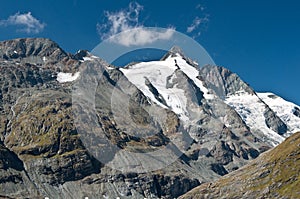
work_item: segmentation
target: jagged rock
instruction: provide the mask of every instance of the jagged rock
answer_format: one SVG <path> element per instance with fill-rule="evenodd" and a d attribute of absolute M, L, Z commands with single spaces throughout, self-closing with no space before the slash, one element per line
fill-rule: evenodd
<path fill-rule="evenodd" d="M 280 135 L 282 135 L 287 132 L 287 125 L 277 116 L 276 115 L 271 109 L 267 108 L 265 112 L 264 113 L 265 121 L 267 126 L 271 129 L 276 132 Z"/>
<path fill-rule="evenodd" d="M 2 145 L 4 144 L 0 143 L 0 169 L 3 170 L 13 169 L 19 171 L 25 170 L 24 169 L 23 163 L 18 157 L 18 156 L 4 146 Z"/>
<path fill-rule="evenodd" d="M 26 39 L 18 39 L 6 41 L 0 43 L 0 57 L 6 60 L 37 56 L 43 58 L 45 55 L 45 57 L 49 57 L 55 60 L 61 60 L 66 57 L 68 56 L 56 43 L 48 39 L 41 38 L 37 39 L 33 38 L 30 38 Z"/>
<path fill-rule="evenodd" d="M 217 163 L 224 165 L 229 164 L 227 163 L 232 162 L 234 152 L 232 151 L 228 145 L 224 141 L 220 141 L 222 142 L 217 143 L 207 156 L 212 156 L 216 159 Z"/>
<path fill-rule="evenodd" d="M 221 165 L 223 164 L 211 164 L 211 168 L 213 171 L 221 176 L 228 174 L 228 171 Z"/>
<path fill-rule="evenodd" d="M 236 93 L 236 92 L 245 90 L 247 92 L 251 94 L 255 94 L 252 88 L 247 84 L 240 79 L 237 74 L 233 73 L 227 69 L 223 67 L 215 66 L 205 66 L 201 68 L 200 69 L 200 73 L 203 79 L 205 79 L 207 86 L 213 90 L 219 97 L 223 99 L 228 95 Z"/>
<path fill-rule="evenodd" d="M 293 114 L 296 116 L 300 118 L 300 109 L 296 107 L 294 107 Z"/>
<path fill-rule="evenodd" d="M 75 59 L 80 60 L 85 60 L 83 58 L 87 56 L 88 56 L 88 51 L 86 50 L 79 50 L 74 56 Z"/>

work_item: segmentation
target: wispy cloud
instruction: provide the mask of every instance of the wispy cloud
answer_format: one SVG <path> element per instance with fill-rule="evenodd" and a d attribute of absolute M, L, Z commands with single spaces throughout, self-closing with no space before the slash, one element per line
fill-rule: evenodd
<path fill-rule="evenodd" d="M 200 24 L 202 20 L 198 17 L 196 17 L 193 21 L 191 25 L 187 27 L 187 30 L 185 30 L 189 33 L 195 30 Z"/>
<path fill-rule="evenodd" d="M 202 32 L 204 27 L 205 29 L 209 21 L 209 14 L 206 13 L 205 8 L 206 7 L 201 4 L 198 4 L 195 9 L 200 11 L 199 16 L 196 16 L 193 20 L 191 24 L 187 27 L 186 32 L 188 33 L 192 33 L 194 38 L 201 35 L 201 30 Z"/>
<path fill-rule="evenodd" d="M 141 26 L 143 26 L 139 24 L 139 17 L 140 13 L 143 9 L 143 6 L 139 4 L 136 2 L 131 2 L 128 7 L 129 8 L 119 10 L 119 11 L 114 12 L 106 11 L 104 12 L 104 16 L 105 18 L 103 23 L 101 24 L 97 23 L 97 28 L 98 32 L 102 39 L 106 39 L 111 36 L 127 30 Z"/>
<path fill-rule="evenodd" d="M 8 17 L 8 19 L 0 20 L 0 26 L 15 26 L 17 27 L 17 31 L 25 32 L 29 34 L 32 33 L 38 33 L 42 31 L 46 25 L 46 24 L 39 21 L 39 20 L 32 16 L 31 12 L 26 13 L 22 14 L 18 12 L 18 13 L 15 14 Z"/>
<path fill-rule="evenodd" d="M 199 18 L 198 16 L 196 17 L 195 17 L 191 25 L 187 27 L 187 28 L 186 32 L 189 33 L 190 33 L 196 30 L 201 26 L 199 25 L 204 25 L 209 21 L 208 16 L 203 17 L 205 18 Z"/>
<path fill-rule="evenodd" d="M 114 12 L 105 11 L 104 15 L 105 19 L 103 23 L 97 23 L 97 29 L 99 34 L 102 40 L 110 38 L 111 41 L 125 46 L 140 45 L 148 44 L 154 42 L 158 40 L 166 40 L 172 37 L 174 32 L 174 28 L 169 28 L 164 31 L 158 32 L 152 29 L 146 28 L 143 25 L 139 20 L 141 11 L 143 10 L 143 6 L 136 2 L 131 2 L 127 8 Z M 126 33 L 118 35 L 116 34 L 126 31 Z"/>

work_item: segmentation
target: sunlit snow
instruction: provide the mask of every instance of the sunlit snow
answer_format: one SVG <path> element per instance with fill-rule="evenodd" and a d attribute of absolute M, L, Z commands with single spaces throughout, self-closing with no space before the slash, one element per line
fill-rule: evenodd
<path fill-rule="evenodd" d="M 176 85 L 172 88 L 167 88 L 167 77 L 171 77 L 170 81 L 176 77 L 175 71 L 178 67 L 198 86 L 203 93 L 205 98 L 210 100 L 214 95 L 208 94 L 208 90 L 204 87 L 202 82 L 196 77 L 199 75 L 199 71 L 195 68 L 187 63 L 181 56 L 177 55 L 176 57 L 168 57 L 165 61 L 160 61 L 142 62 L 131 66 L 127 68 L 120 69 L 129 80 L 131 82 L 139 89 L 143 92 L 145 96 L 149 97 L 152 101 L 161 106 L 165 108 L 169 108 L 177 114 L 179 115 L 181 120 L 188 121 L 187 100 L 183 90 L 176 87 Z M 151 83 L 158 91 L 162 96 L 166 103 L 166 105 L 158 101 L 145 83 L 146 77 Z"/>
<path fill-rule="evenodd" d="M 263 114 L 264 114 L 266 108 L 265 104 L 261 101 L 259 97 L 253 94 L 250 94 L 246 92 L 241 91 L 241 92 L 236 93 L 233 95 L 228 96 L 225 101 L 229 106 L 233 107 L 245 122 L 250 128 L 256 131 L 260 131 L 267 136 L 267 139 L 271 140 L 271 141 L 274 146 L 282 142 L 285 138 L 280 135 L 272 130 L 268 128 L 268 127 L 265 122 L 265 118 Z"/>
<path fill-rule="evenodd" d="M 70 73 L 66 73 L 60 72 L 57 74 L 57 81 L 61 83 L 70 82 L 75 81 L 79 76 L 80 74 L 81 73 L 77 72 L 74 74 Z"/>
<path fill-rule="evenodd" d="M 94 60 L 90 57 L 83 57 L 84 62 L 85 61 L 89 61 Z"/>
<path fill-rule="evenodd" d="M 287 101 L 280 97 L 272 93 L 257 93 L 258 96 L 275 112 L 278 117 L 288 125 L 290 131 L 293 133 L 300 131 L 300 118 L 294 115 L 293 112 L 296 106 L 299 110 L 300 108 L 300 107 L 292 103 Z"/>

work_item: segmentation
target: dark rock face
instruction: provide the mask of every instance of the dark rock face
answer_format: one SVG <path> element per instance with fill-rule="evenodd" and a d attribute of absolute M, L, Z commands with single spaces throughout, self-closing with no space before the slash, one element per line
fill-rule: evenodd
<path fill-rule="evenodd" d="M 83 60 L 83 56 L 84 57 L 88 56 L 88 51 L 84 50 L 79 50 L 74 56 L 75 59 L 79 60 Z"/>
<path fill-rule="evenodd" d="M 228 171 L 221 165 L 223 164 L 212 164 L 211 167 L 214 172 L 222 176 L 228 174 Z"/>
<path fill-rule="evenodd" d="M 145 80 L 146 84 L 148 87 L 150 92 L 153 93 L 153 94 L 158 101 L 163 104 L 167 106 L 167 105 L 164 99 L 154 86 L 152 85 L 150 81 L 146 78 Z"/>
<path fill-rule="evenodd" d="M 58 158 L 50 158 L 46 160 L 42 159 L 38 163 L 36 162 L 28 161 L 27 164 L 35 170 L 28 170 L 29 173 L 35 173 L 39 175 L 43 182 L 48 184 L 57 186 L 66 182 L 79 180 L 94 173 L 98 173 L 100 168 L 97 162 L 86 152 L 82 151 L 83 152 L 79 152 L 72 154 L 68 154 Z"/>
<path fill-rule="evenodd" d="M 271 129 L 276 132 L 280 135 L 281 135 L 287 132 L 287 127 L 285 123 L 277 116 L 275 114 L 271 109 L 267 107 L 266 111 L 264 113 L 265 121 L 267 126 Z"/>
<path fill-rule="evenodd" d="M 201 183 L 197 180 L 192 180 L 188 178 L 186 178 L 182 176 L 178 176 L 170 178 L 171 177 L 166 177 L 158 175 L 156 175 L 153 177 L 154 185 L 154 189 L 157 193 L 157 195 L 159 198 L 167 196 L 169 197 L 175 198 L 187 192 L 191 187 L 195 187 L 199 185 Z"/>
<path fill-rule="evenodd" d="M 17 155 L 11 151 L 1 144 L 0 147 L 0 169 L 3 170 L 13 169 L 17 171 L 21 171 L 24 170 L 23 162 L 19 159 Z"/>
<path fill-rule="evenodd" d="M 294 115 L 300 118 L 300 109 L 296 107 L 295 106 L 293 113 Z"/>
<path fill-rule="evenodd" d="M 178 70 L 175 72 L 176 78 L 173 79 L 173 86 L 175 85 L 179 88 L 184 90 L 185 92 L 185 94 L 191 102 L 191 103 L 195 103 L 196 105 L 201 106 L 202 104 L 202 102 L 201 102 L 204 97 L 203 98 L 203 93 L 195 84 L 192 80 L 188 78 L 186 74 L 179 70 Z"/>
<path fill-rule="evenodd" d="M 232 162 L 233 154 L 234 154 L 233 152 L 228 145 L 223 141 L 221 141 L 210 151 L 209 156 L 214 156 L 217 162 L 218 163 L 224 165 L 229 164 L 227 163 Z"/>
<path fill-rule="evenodd" d="M 5 196 L 9 195 L 12 199 L 15 196 L 21 197 L 22 196 L 29 196 L 30 194 L 29 189 L 33 188 L 32 184 L 29 180 L 24 167 L 24 164 L 15 153 L 4 146 L 3 143 L 0 143 L 0 185 L 1 189 L 0 196 L 6 198 Z"/>

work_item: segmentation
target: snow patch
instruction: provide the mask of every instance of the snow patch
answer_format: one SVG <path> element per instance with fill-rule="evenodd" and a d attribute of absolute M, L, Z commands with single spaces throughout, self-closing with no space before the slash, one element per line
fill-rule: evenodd
<path fill-rule="evenodd" d="M 83 57 L 83 60 L 86 61 L 91 61 L 97 59 L 98 59 L 98 57 L 93 55 L 89 54 L 89 56 Z"/>
<path fill-rule="evenodd" d="M 70 82 L 74 81 L 79 77 L 80 73 L 81 72 L 77 72 L 74 74 L 70 73 L 66 73 L 60 72 L 57 74 L 57 81 L 61 83 Z"/>
<path fill-rule="evenodd" d="M 86 61 L 91 61 L 94 60 L 90 57 L 83 57 L 83 60 Z"/>
<path fill-rule="evenodd" d="M 91 58 L 96 59 L 100 58 L 99 57 L 92 55 Z"/>

